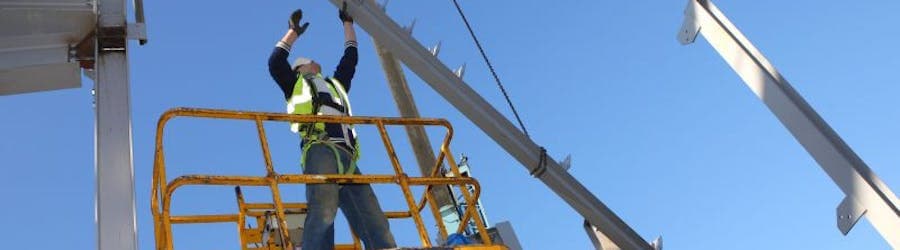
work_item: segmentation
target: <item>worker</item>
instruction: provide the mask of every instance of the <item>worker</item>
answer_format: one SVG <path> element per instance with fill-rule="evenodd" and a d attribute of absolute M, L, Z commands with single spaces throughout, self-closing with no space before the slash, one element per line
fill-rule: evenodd
<path fill-rule="evenodd" d="M 301 24 L 302 11 L 298 9 L 291 14 L 289 21 L 289 29 L 273 50 L 268 62 L 270 74 L 283 92 L 289 114 L 351 116 L 352 112 L 348 96 L 358 59 L 357 44 L 352 18 L 346 13 L 346 2 L 338 14 L 344 29 L 344 53 L 332 77 L 322 77 L 320 65 L 316 61 L 301 57 L 296 59 L 292 65 L 288 65 L 288 56 L 293 44 L 309 26 L 308 22 Z M 306 184 L 306 195 L 308 202 L 308 211 L 304 224 L 301 244 L 304 250 L 334 249 L 334 221 L 338 206 L 340 207 L 355 234 L 363 241 L 366 249 L 384 249 L 397 247 L 389 228 L 389 224 L 370 185 L 366 184 Z M 290 129 L 301 136 L 301 160 L 304 174 L 362 174 L 356 166 L 359 150 L 356 133 L 351 125 L 332 123 L 293 123 Z"/>

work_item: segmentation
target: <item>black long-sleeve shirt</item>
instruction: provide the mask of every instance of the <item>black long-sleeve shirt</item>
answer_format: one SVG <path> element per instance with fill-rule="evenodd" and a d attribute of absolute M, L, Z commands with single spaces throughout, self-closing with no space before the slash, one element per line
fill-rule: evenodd
<path fill-rule="evenodd" d="M 298 79 L 298 74 L 292 70 L 291 66 L 288 60 L 289 51 L 283 48 L 275 46 L 269 58 L 268 63 L 270 74 L 283 92 L 286 101 L 292 94 L 294 86 Z M 357 48 L 354 46 L 347 46 L 342 57 L 332 76 L 339 81 L 343 86 L 345 90 L 349 93 L 352 80 L 358 60 Z M 330 82 L 329 78 L 325 79 Z"/>

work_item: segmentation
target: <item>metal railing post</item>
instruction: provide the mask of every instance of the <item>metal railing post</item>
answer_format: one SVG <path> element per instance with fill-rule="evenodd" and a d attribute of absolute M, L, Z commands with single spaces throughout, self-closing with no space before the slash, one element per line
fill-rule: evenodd
<path fill-rule="evenodd" d="M 263 124 L 261 119 L 258 116 L 255 121 L 265 161 L 267 175 L 266 179 L 272 192 L 272 197 L 276 207 L 276 217 L 280 232 L 283 246 L 286 249 L 293 249 L 293 248 L 286 222 L 286 218 L 278 184 L 277 175 L 274 170 Z"/>

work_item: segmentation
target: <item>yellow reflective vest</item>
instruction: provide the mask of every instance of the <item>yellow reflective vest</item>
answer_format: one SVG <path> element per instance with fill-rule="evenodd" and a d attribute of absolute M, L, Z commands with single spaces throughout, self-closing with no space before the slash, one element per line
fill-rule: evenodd
<path fill-rule="evenodd" d="M 330 81 L 326 81 L 320 73 L 315 75 L 299 76 L 297 81 L 294 85 L 291 97 L 287 101 L 287 113 L 291 114 L 308 115 L 325 115 L 348 116 L 352 116 L 352 111 L 347 93 L 340 81 L 334 78 L 329 78 Z M 319 123 L 311 124 L 291 123 L 291 130 L 296 133 L 300 133 L 301 137 L 305 139 L 318 138 L 325 131 L 326 123 Z M 332 142 L 344 142 L 349 146 L 355 148 L 354 138 L 356 133 L 352 125 L 346 124 L 340 124 L 343 138 L 327 138 Z"/>

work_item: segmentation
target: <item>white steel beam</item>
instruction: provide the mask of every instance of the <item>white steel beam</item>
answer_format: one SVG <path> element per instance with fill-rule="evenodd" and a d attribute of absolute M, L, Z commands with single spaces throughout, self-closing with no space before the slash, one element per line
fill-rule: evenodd
<path fill-rule="evenodd" d="M 130 105 L 130 93 L 128 67 L 126 33 L 126 0 L 96 0 L 98 14 L 95 88 L 96 92 L 96 176 L 97 180 L 96 193 L 96 213 L 98 249 L 105 250 L 137 250 L 132 152 L 132 139 Z"/>
<path fill-rule="evenodd" d="M 55 44 L 51 45 L 41 46 L 22 47 L 14 49 L 0 50 L 0 55 L 4 59 L 0 61 L 0 70 L 11 70 L 42 65 L 67 63 L 70 62 L 69 57 L 69 49 L 67 45 L 63 44 Z"/>
<path fill-rule="evenodd" d="M 61 11 L 50 6 L 46 8 L 30 8 L 13 8 L 9 7 L 10 3 L 5 0 L 0 0 L 0 45 L 0 49 L 4 49 L 8 48 L 4 41 L 8 39 L 18 39 L 24 37 L 47 35 L 63 35 L 59 38 L 51 37 L 43 37 L 26 41 L 25 46 L 50 42 L 61 44 L 74 43 L 80 41 L 88 32 L 92 31 L 96 23 L 96 16 L 93 10 L 89 5 L 87 8 L 65 11 Z"/>
<path fill-rule="evenodd" d="M 83 40 L 96 26 L 96 16 L 89 0 L 0 0 L 0 95 L 18 94 L 69 88 L 76 88 L 80 86 L 81 73 L 75 60 L 71 60 L 70 47 Z"/>
<path fill-rule="evenodd" d="M 401 61 L 480 128 L 527 169 L 531 173 L 551 189 L 592 224 L 596 226 L 622 249 L 653 249 L 649 244 L 579 182 L 565 170 L 499 112 L 441 62 L 427 49 L 411 37 L 411 35 L 384 13 L 383 9 L 369 1 L 352 0 L 348 2 L 348 10 L 358 25 L 368 32 L 372 37 L 393 53 L 395 57 Z M 328 0 L 339 8 L 345 0 Z"/>
<path fill-rule="evenodd" d="M 852 150 L 781 75 L 762 54 L 724 15 L 714 4 L 707 0 L 689 0 L 685 13 L 685 19 L 679 34 L 679 41 L 683 44 L 688 44 L 694 41 L 698 33 L 702 35 L 790 132 L 843 192 L 846 196 L 837 209 L 838 227 L 845 236 L 861 216 L 865 215 L 873 226 L 893 248 L 900 248 L 900 212 L 897 197 L 889 188 Z"/>
<path fill-rule="evenodd" d="M 92 4 L 89 0 L 69 1 L 60 1 L 52 2 L 28 0 L 2 0 L 0 3 L 0 10 L 40 10 L 63 11 L 85 11 L 90 12 L 94 10 Z"/>
<path fill-rule="evenodd" d="M 60 63 L 58 64 L 51 64 L 25 67 L 9 70 L 0 70 L 0 96 L 5 95 L 19 94 L 69 88 L 76 88 L 81 86 L 81 71 L 77 63 Z"/>

